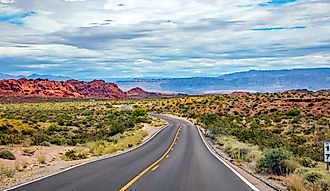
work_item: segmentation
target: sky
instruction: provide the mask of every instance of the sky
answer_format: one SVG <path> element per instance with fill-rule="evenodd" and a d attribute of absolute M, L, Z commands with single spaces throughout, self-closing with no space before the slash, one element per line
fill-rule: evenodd
<path fill-rule="evenodd" d="M 90 78 L 168 77 L 217 76 L 227 73 L 256 69 L 261 70 L 303 68 L 330 67 L 330 0 L 192 0 L 32 0 L 0 0 L 0 72 L 15 75 L 28 75 L 34 73 L 70 76 L 77 79 Z"/>

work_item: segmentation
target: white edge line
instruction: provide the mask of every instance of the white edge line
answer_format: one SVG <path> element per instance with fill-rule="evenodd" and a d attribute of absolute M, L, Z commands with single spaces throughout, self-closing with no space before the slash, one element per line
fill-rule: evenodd
<path fill-rule="evenodd" d="M 198 130 L 200 136 L 203 142 L 211 154 L 213 155 L 228 168 L 237 176 L 246 184 L 253 190 L 256 191 L 260 191 L 259 189 L 250 182 L 244 177 L 240 174 L 225 161 L 218 156 L 210 147 L 204 138 L 204 137 L 201 132 L 200 128 L 198 126 L 194 125 L 189 121 L 186 122 L 188 122 L 192 125 L 196 127 Z"/>
<path fill-rule="evenodd" d="M 158 134 L 167 127 L 168 127 L 169 123 L 158 130 L 150 137 L 137 146 L 124 152 L 108 156 L 103 157 L 90 161 L 75 165 L 55 173 L 45 176 L 29 181 L 15 186 L 4 190 L 2 191 L 9 191 L 35 182 L 51 177 L 59 174 L 81 166 L 85 165 L 99 161 L 115 157 L 122 155 L 135 150 L 141 147 L 150 141 Z"/>

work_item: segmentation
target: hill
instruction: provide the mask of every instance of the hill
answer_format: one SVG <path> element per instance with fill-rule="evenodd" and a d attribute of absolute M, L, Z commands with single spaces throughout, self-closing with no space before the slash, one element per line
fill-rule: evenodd
<path fill-rule="evenodd" d="M 165 92 L 170 92 L 192 94 L 224 93 L 237 91 L 258 92 L 280 92 L 293 89 L 306 89 L 311 90 L 330 89 L 330 68 L 313 68 L 309 69 L 274 70 L 261 71 L 259 70 L 254 70 L 223 75 L 218 77 L 204 77 L 182 78 L 154 79 L 136 79 L 116 82 L 122 89 L 129 89 L 138 86 L 148 91 Z"/>
<path fill-rule="evenodd" d="M 57 81 L 64 81 L 72 79 L 71 77 L 65 76 L 49 75 L 45 75 L 37 74 L 35 73 L 27 76 L 19 75 L 20 76 L 11 75 L 3 73 L 0 73 L 0 80 L 13 79 L 19 79 L 23 78 L 32 79 L 45 79 Z"/>
<path fill-rule="evenodd" d="M 52 81 L 45 79 L 27 79 L 24 78 L 16 80 L 15 79 L 9 80 L 0 80 L 0 97 L 3 101 L 4 99 L 19 98 L 79 98 L 102 98 L 119 99 L 123 99 L 127 98 L 126 93 L 121 90 L 116 84 L 112 83 L 107 83 L 102 80 L 95 80 L 90 82 L 86 82 L 74 80 L 62 81 Z"/>
<path fill-rule="evenodd" d="M 175 94 L 166 94 L 150 92 L 145 91 L 138 87 L 136 87 L 126 92 L 122 90 L 114 83 L 109 83 L 102 80 L 94 80 L 90 82 L 79 81 L 77 80 L 57 81 L 45 79 L 30 79 L 22 78 L 18 79 L 0 80 L 0 102 L 27 102 L 50 101 L 59 101 L 64 99 L 68 100 L 77 99 L 87 99 L 91 98 L 102 99 L 113 99 L 118 100 L 129 99 L 152 98 L 167 97 L 171 97 L 182 96 Z"/>

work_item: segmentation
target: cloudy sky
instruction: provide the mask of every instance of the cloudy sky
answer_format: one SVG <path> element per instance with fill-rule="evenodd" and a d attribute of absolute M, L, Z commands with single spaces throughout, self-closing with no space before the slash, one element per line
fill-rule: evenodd
<path fill-rule="evenodd" d="M 226 73 L 256 69 L 271 69 L 321 67 L 330 67 L 330 0 L 192 0 L 8 0 L 0 0 L 0 72 L 18 75 L 27 75 L 32 73 L 64 75 L 80 79 L 85 78 L 140 77 L 170 77 L 215 76 Z"/>

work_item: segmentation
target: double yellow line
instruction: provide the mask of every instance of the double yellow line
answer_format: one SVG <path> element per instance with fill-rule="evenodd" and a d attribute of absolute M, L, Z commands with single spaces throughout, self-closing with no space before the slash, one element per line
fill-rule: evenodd
<path fill-rule="evenodd" d="M 151 169 L 153 168 L 161 162 L 170 152 L 173 148 L 178 138 L 179 134 L 181 130 L 181 126 L 177 131 L 175 136 L 170 146 L 167 150 L 158 160 L 151 164 L 151 165 L 141 172 L 135 177 L 119 190 L 120 191 L 125 191 L 133 184 L 145 174 Z"/>

